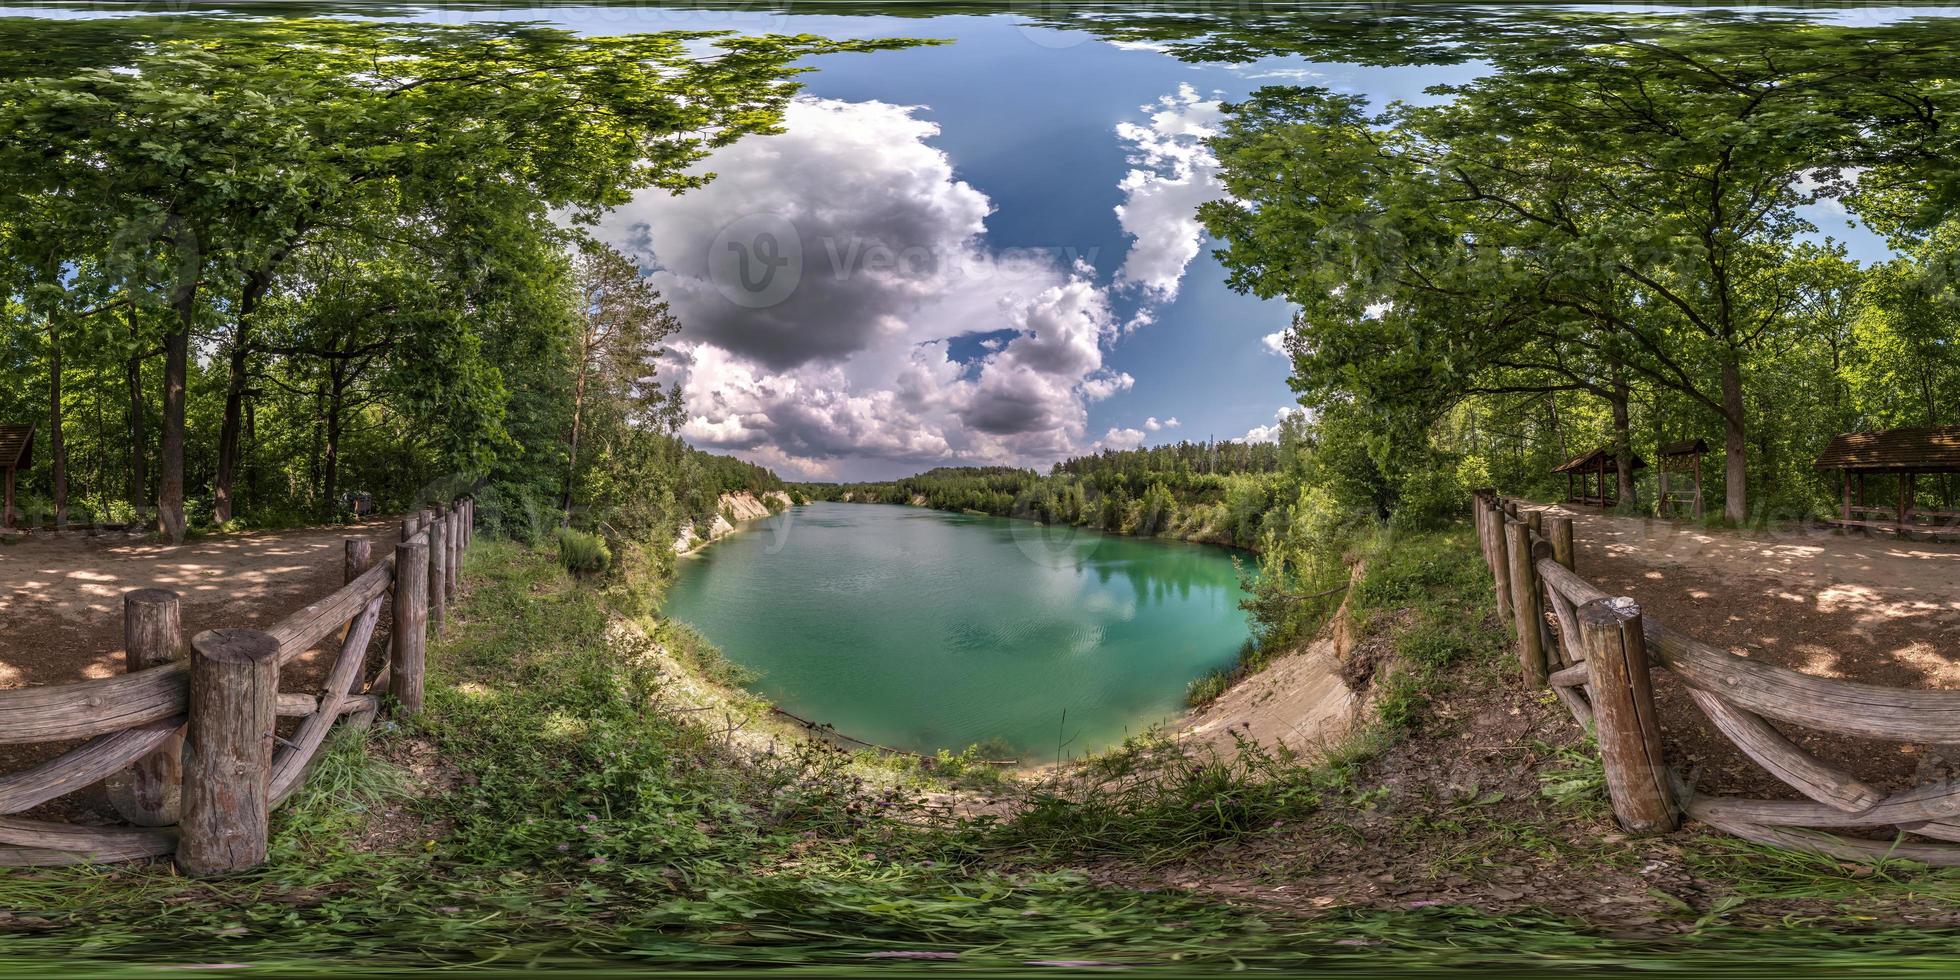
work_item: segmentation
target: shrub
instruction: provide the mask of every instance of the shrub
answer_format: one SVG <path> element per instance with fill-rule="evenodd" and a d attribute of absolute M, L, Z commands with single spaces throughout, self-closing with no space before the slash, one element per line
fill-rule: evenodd
<path fill-rule="evenodd" d="M 1191 681 L 1187 689 L 1187 705 L 1192 708 L 1201 708 L 1216 700 L 1228 690 L 1232 682 L 1233 670 L 1226 668 L 1218 668 Z"/>
<path fill-rule="evenodd" d="M 575 576 L 586 577 L 603 574 L 611 567 L 612 553 L 604 539 L 597 535 L 582 531 L 568 528 L 559 530 L 558 539 L 560 560 L 564 567 Z"/>

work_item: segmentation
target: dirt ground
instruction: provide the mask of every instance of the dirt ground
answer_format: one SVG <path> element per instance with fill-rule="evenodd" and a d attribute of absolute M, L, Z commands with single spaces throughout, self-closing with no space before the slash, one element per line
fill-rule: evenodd
<path fill-rule="evenodd" d="M 215 627 L 267 626 L 342 586 L 345 538 L 368 537 L 377 557 L 394 542 L 399 525 L 387 519 L 357 525 L 215 536 L 175 546 L 122 538 L 40 534 L 0 547 L 0 688 L 49 685 L 122 673 L 122 595 L 138 588 L 168 588 L 180 594 L 185 637 Z"/>
<path fill-rule="evenodd" d="M 1303 912 L 1350 907 L 1409 909 L 1465 903 L 1495 914 L 1558 910 L 1622 935 L 1681 933 L 1739 890 L 1733 866 L 1708 860 L 1733 846 L 1723 835 L 1690 823 L 1682 833 L 1641 839 L 1623 836 L 1603 808 L 1583 815 L 1547 802 L 1543 789 L 1586 751 L 1569 713 L 1545 692 L 1522 689 L 1511 676 L 1464 669 L 1453 679 L 1451 695 L 1433 707 L 1439 720 L 1366 761 L 1352 779 L 1362 791 L 1243 841 L 1146 873 L 1112 863 L 1087 869 L 1112 884 L 1181 889 Z M 1734 653 L 1821 675 L 1919 688 L 1960 688 L 1960 547 L 1809 531 L 1772 533 L 1714 531 L 1585 511 L 1574 513 L 1578 572 L 1608 592 L 1636 597 L 1646 614 Z M 1661 672 L 1656 686 L 1670 761 L 1693 771 L 1700 791 L 1764 797 L 1795 797 L 1715 734 L 1677 684 Z M 1795 739 L 1867 778 L 1898 787 L 1945 775 L 1960 750 L 1819 736 L 1778 724 Z M 1934 900 L 1900 902 L 1895 896 L 1863 907 L 1834 898 L 1749 900 L 1748 916 L 1765 920 L 1857 913 L 1875 922 L 1960 926 L 1960 910 Z"/>
<path fill-rule="evenodd" d="M 1815 529 L 1763 532 L 1711 531 L 1670 522 L 1611 516 L 1577 507 L 1574 532 L 1578 573 L 1610 593 L 1637 598 L 1644 612 L 1680 631 L 1735 653 L 1815 675 L 1900 687 L 1960 689 L 1960 545 L 1924 543 Z M 1765 775 L 1716 734 L 1676 683 L 1663 672 L 1656 677 L 1663 726 L 1687 770 L 1701 769 L 1698 781 L 1703 790 L 1785 798 L 1795 794 Z M 1778 723 L 1798 741 L 1867 778 L 1896 788 L 1943 775 L 1960 751 L 1800 732 Z"/>
<path fill-rule="evenodd" d="M 130 589 L 168 588 L 181 596 L 184 636 L 217 627 L 268 626 L 342 586 L 345 539 L 367 537 L 377 557 L 397 539 L 399 524 L 379 519 L 356 525 L 214 536 L 173 546 L 122 537 L 38 534 L 0 544 L 0 689 L 59 684 L 123 673 L 122 595 Z M 99 784 L 28 811 L 25 816 L 89 823 L 112 818 Z M 282 668 L 281 690 L 305 692 L 325 678 L 329 653 L 316 648 Z M 0 775 L 44 762 L 79 743 L 61 742 L 0 746 Z M 370 655 L 386 642 L 383 628 Z"/>

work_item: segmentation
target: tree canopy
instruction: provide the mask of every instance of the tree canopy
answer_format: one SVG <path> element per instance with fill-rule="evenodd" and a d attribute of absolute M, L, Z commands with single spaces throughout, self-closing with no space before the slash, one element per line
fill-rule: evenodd
<path fill-rule="evenodd" d="M 1860 424 L 1856 407 L 1835 395 L 1851 379 L 1842 356 L 1857 323 L 1894 325 L 1919 338 L 1899 351 L 1926 360 L 1939 317 L 1926 274 L 1944 263 L 1921 245 L 1880 269 L 1863 269 L 1815 223 L 1821 208 L 1864 217 L 1900 242 L 1946 242 L 1954 87 L 1949 32 L 1914 23 L 1884 30 L 1799 21 L 1671 20 L 1575 27 L 1484 46 L 1494 70 L 1469 83 L 1432 89 L 1439 102 L 1371 107 L 1360 97 L 1315 88 L 1272 87 L 1232 106 L 1216 147 L 1230 196 L 1202 209 L 1236 288 L 1299 304 L 1288 342 L 1303 403 L 1316 409 L 1349 402 L 1422 434 L 1454 412 L 1528 413 L 1554 430 L 1558 455 L 1707 434 L 1724 448 L 1725 517 L 1749 520 L 1751 479 L 1765 481 L 1791 506 L 1815 497 L 1821 485 L 1802 468 L 1827 435 Z M 1607 417 L 1599 438 L 1568 432 L 1572 416 L 1593 410 Z M 1636 433 L 1636 408 L 1645 400 L 1650 433 Z"/>
<path fill-rule="evenodd" d="M 38 21 L 8 22 L 25 39 L 0 57 L 0 188 L 0 309 L 6 333 L 0 415 L 49 420 L 44 506 L 50 520 L 154 517 L 165 536 L 179 541 L 190 523 L 330 517 L 350 487 L 397 507 L 487 481 L 522 499 L 593 505 L 591 473 L 604 468 L 618 487 L 627 468 L 693 458 L 673 441 L 654 373 L 660 338 L 679 328 L 622 257 L 586 240 L 581 227 L 645 188 L 681 193 L 712 178 L 694 165 L 717 147 L 774 132 L 810 56 L 909 44 L 683 31 L 596 38 L 538 26 L 383 23 L 333 20 L 135 20 L 88 23 L 53 35 Z"/>

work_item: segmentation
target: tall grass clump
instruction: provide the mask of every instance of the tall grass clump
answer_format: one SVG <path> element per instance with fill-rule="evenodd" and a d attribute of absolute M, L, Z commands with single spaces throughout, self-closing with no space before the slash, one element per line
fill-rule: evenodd
<path fill-rule="evenodd" d="M 612 551 L 604 539 L 598 535 L 565 527 L 559 531 L 557 538 L 560 563 L 569 572 L 578 577 L 587 578 L 603 575 L 611 567 L 613 558 Z"/>

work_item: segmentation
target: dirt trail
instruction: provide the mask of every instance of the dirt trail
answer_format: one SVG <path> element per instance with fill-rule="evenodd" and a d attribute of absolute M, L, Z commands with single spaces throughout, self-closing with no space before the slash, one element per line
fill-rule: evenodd
<path fill-rule="evenodd" d="M 1578 572 L 1608 592 L 1637 598 L 1645 614 L 1730 652 L 1816 675 L 1910 688 L 1960 688 L 1960 545 L 1907 542 L 1809 529 L 1772 532 L 1713 531 L 1669 522 L 1612 516 L 1580 508 L 1574 514 Z M 1662 725 L 1689 764 L 1703 766 L 1702 787 L 1711 790 L 1789 796 L 1783 785 L 1762 774 L 1712 730 L 1671 678 L 1660 683 Z M 1934 760 L 1924 747 L 1802 733 L 1780 725 L 1821 754 L 1871 779 L 1904 786 L 1930 777 Z"/>
<path fill-rule="evenodd" d="M 186 637 L 207 628 L 269 625 L 342 585 L 345 538 L 369 537 L 378 557 L 395 539 L 398 525 L 390 520 L 374 520 L 359 525 L 218 536 L 175 546 L 111 538 L 41 535 L 0 547 L 0 688 L 47 685 L 122 673 L 122 593 L 136 588 L 163 587 L 180 593 Z"/>

